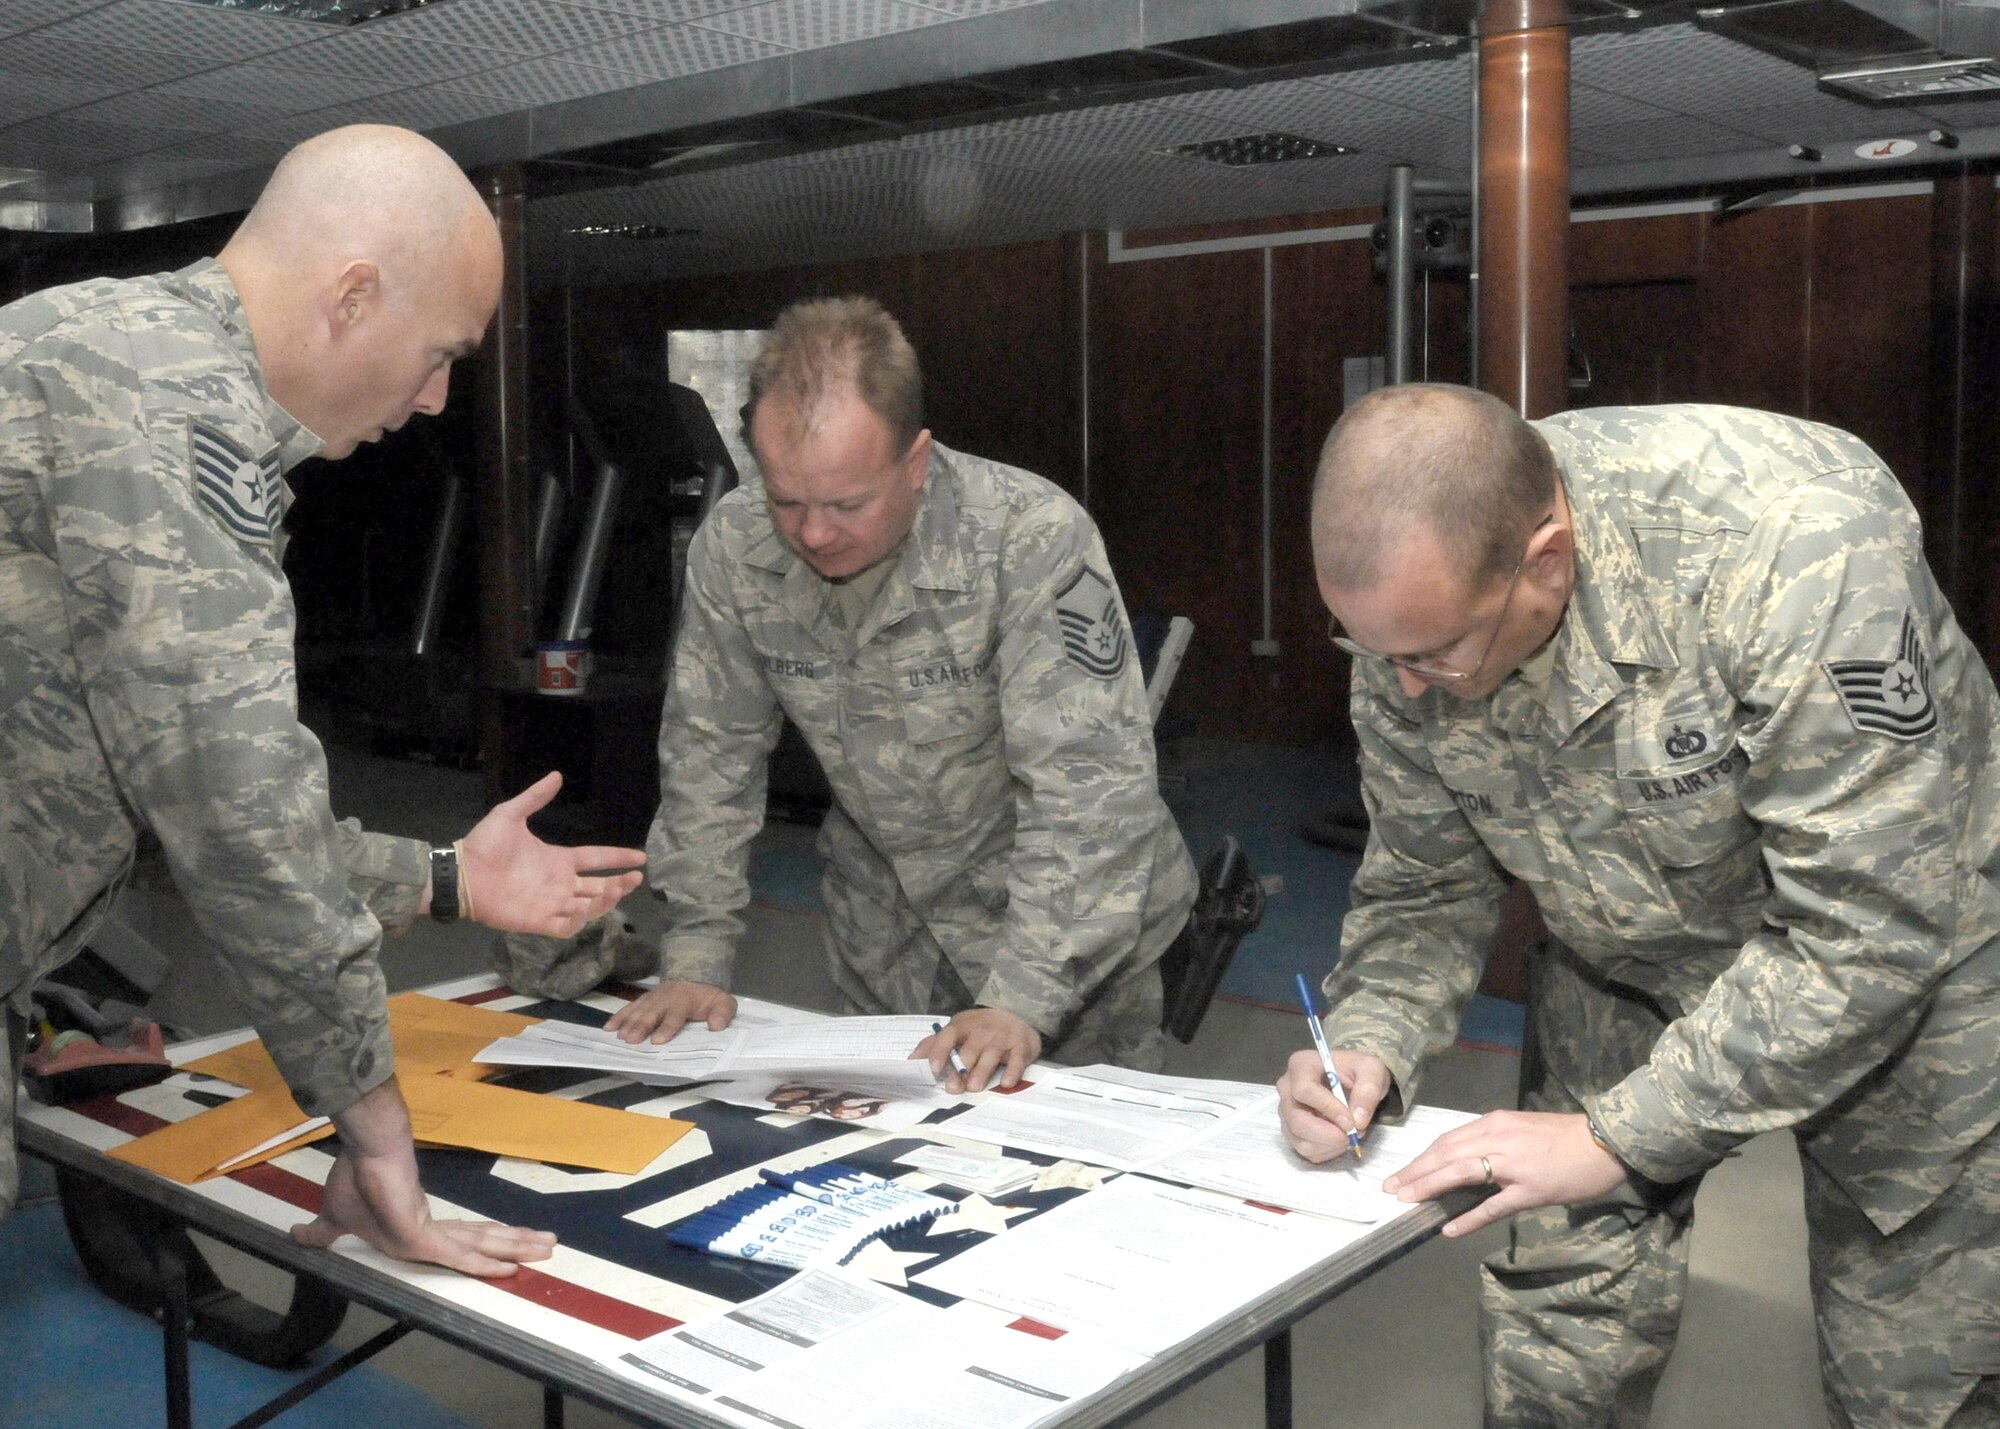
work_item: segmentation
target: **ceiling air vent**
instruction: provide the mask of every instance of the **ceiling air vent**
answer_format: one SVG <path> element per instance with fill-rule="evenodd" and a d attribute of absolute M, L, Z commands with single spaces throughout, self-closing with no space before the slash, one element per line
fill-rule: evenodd
<path fill-rule="evenodd" d="M 1354 152 L 1348 147 L 1281 132 L 1269 133 L 1212 140 L 1172 147 L 1161 152 L 1232 166 L 1268 164 L 1348 154 Z"/>
<path fill-rule="evenodd" d="M 1967 58 L 1914 62 L 1889 61 L 1848 67 L 1820 74 L 1819 83 L 1825 87 L 1872 102 L 1885 103 L 1930 101 L 1964 95 L 1990 94 L 2000 90 L 2000 68 L 1989 58 Z"/>

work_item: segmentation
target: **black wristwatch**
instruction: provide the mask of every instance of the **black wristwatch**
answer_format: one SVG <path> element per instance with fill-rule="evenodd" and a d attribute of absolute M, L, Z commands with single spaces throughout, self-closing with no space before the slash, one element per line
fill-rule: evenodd
<path fill-rule="evenodd" d="M 431 895 L 429 909 L 430 917 L 439 922 L 452 922 L 460 917 L 459 869 L 456 851 L 451 845 L 432 848 L 430 853 Z"/>

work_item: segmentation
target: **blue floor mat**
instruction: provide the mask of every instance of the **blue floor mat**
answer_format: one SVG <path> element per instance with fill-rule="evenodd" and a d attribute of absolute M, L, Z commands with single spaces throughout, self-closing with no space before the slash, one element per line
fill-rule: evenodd
<path fill-rule="evenodd" d="M 166 1422 L 161 1329 L 155 1322 L 109 1300 L 91 1284 L 68 1240 L 58 1205 L 51 1202 L 27 1208 L 0 1223 L 0 1341 L 8 1347 L 9 1367 L 0 1377 L 0 1424 L 12 1429 L 74 1429 L 81 1425 L 153 1425 Z M 355 1425 L 393 1425 L 400 1429 L 476 1429 L 404 1382 L 365 1365 L 346 1374 L 272 1422 L 287 1429 L 351 1429 Z M 250 1364 L 200 1342 L 190 1351 L 195 1423 L 233 1423 L 291 1387 L 302 1375 Z M 331 1344 L 316 1353 L 314 1368 L 338 1356 Z"/>

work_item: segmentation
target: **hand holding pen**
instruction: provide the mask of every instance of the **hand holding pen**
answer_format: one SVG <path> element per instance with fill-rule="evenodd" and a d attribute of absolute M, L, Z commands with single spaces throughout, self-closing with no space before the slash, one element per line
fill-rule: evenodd
<path fill-rule="evenodd" d="M 1324 1068 L 1328 1085 L 1332 1093 L 1344 1108 L 1351 1108 L 1331 1055 L 1321 1022 L 1316 1012 L 1309 986 L 1303 974 L 1298 972 L 1296 979 L 1301 1001 L 1318 1054 Z M 1346 1133 L 1349 1148 L 1357 1161 L 1363 1158 L 1358 1130 L 1351 1128 Z"/>

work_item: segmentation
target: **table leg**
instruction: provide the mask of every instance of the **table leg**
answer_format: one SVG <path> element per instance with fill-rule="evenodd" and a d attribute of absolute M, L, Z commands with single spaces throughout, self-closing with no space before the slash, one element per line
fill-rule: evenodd
<path fill-rule="evenodd" d="M 1264 1345 L 1265 1381 L 1265 1429 L 1291 1429 L 1293 1421 L 1292 1360 L 1292 1342 L 1290 1330 L 1286 1329 L 1268 1339 Z"/>
<path fill-rule="evenodd" d="M 189 1309 L 187 1293 L 187 1268 L 178 1243 L 168 1237 L 156 1247 L 163 1295 L 162 1314 L 167 1424 L 169 1429 L 193 1429 L 189 1360 Z"/>
<path fill-rule="evenodd" d="M 565 1412 L 565 1399 L 561 1391 L 554 1386 L 545 1384 L 543 1388 L 544 1410 L 544 1429 L 563 1429 Z"/>

